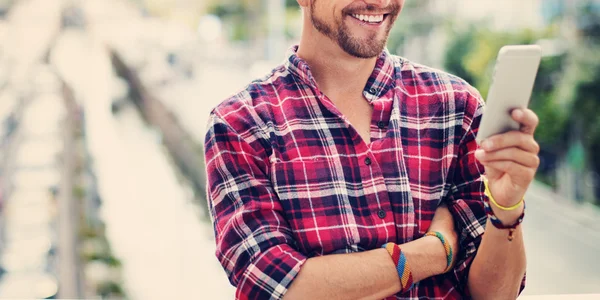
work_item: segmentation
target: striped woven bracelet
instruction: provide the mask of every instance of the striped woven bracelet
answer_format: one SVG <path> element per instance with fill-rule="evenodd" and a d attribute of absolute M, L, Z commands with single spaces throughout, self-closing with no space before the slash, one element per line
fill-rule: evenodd
<path fill-rule="evenodd" d="M 386 243 L 381 247 L 386 249 L 390 255 L 396 267 L 401 283 L 401 292 L 403 293 L 411 290 L 413 286 L 413 278 L 410 266 L 408 263 L 406 258 L 401 249 L 397 244 L 393 243 Z"/>
<path fill-rule="evenodd" d="M 428 232 L 424 235 L 427 236 L 431 236 L 436 237 L 441 241 L 446 253 L 447 259 L 447 266 L 444 272 L 444 273 L 448 272 L 452 268 L 453 256 L 453 250 L 449 243 L 443 235 L 439 232 L 433 231 L 435 232 Z"/>
<path fill-rule="evenodd" d="M 507 238 L 509 242 L 512 242 L 514 238 L 514 233 L 517 227 L 523 222 L 525 213 L 525 202 L 524 205 L 524 209 L 522 213 L 514 224 L 508 225 L 504 225 L 503 223 L 494 213 L 489 202 L 484 200 L 484 208 L 487 215 L 493 226 L 499 229 L 505 229 L 509 231 L 508 237 Z"/>

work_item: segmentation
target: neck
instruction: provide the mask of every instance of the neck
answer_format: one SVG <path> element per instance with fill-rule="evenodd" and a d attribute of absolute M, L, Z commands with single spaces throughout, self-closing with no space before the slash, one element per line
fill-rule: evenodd
<path fill-rule="evenodd" d="M 301 38 L 297 55 L 307 62 L 316 81 L 320 90 L 330 97 L 362 97 L 363 90 L 376 64 L 377 57 L 366 59 L 357 58 L 346 53 L 338 44 L 316 30 L 312 25 L 305 22 L 303 33 Z"/>

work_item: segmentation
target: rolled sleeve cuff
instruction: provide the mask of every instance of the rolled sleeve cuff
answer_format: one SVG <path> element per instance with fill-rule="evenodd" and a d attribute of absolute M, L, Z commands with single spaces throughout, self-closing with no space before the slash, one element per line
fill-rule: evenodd
<path fill-rule="evenodd" d="M 461 244 L 461 248 L 465 250 L 459 252 L 458 260 L 453 270 L 453 277 L 457 285 L 455 285 L 461 294 L 463 295 L 464 299 L 470 299 L 470 293 L 468 287 L 468 279 L 470 268 L 475 258 L 480 244 L 482 240 L 482 235 L 480 235 L 475 238 L 469 242 L 462 245 Z"/>
<path fill-rule="evenodd" d="M 284 244 L 275 246 L 265 251 L 252 263 L 248 267 L 244 273 L 243 278 L 238 287 L 236 293 L 236 299 L 282 299 L 293 281 L 299 273 L 302 266 L 306 261 L 307 257 L 295 250 L 290 245 Z"/>
<path fill-rule="evenodd" d="M 468 256 L 460 261 L 458 261 L 454 269 L 454 279 L 456 280 L 458 289 L 464 297 L 464 299 L 470 299 L 470 294 L 468 286 L 468 275 L 470 268 L 475 256 L 475 252 L 472 255 Z"/>

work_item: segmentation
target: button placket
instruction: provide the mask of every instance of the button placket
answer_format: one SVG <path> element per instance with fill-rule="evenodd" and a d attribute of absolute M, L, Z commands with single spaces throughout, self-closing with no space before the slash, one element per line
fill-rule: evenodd
<path fill-rule="evenodd" d="M 377 191 L 377 195 L 373 194 L 366 196 L 372 223 L 378 225 L 385 224 L 385 228 L 380 226 L 378 230 L 380 236 L 389 236 L 392 240 L 395 239 L 396 234 L 394 222 L 389 222 L 392 210 L 387 189 L 380 189 L 378 186 Z M 357 149 L 357 151 L 363 151 L 364 155 L 358 159 L 359 163 L 365 163 L 360 166 L 361 177 L 368 179 L 372 176 L 378 178 L 383 176 L 381 166 L 377 164 L 371 148 L 365 147 L 368 145 L 360 145 Z M 385 214 L 382 219 L 381 214 Z"/>

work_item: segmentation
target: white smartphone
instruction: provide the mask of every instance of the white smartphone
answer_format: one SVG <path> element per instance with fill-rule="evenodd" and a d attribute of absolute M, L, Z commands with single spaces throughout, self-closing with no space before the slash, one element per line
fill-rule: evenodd
<path fill-rule="evenodd" d="M 512 119 L 511 114 L 512 110 L 516 108 L 527 108 L 530 99 L 540 63 L 542 54 L 541 47 L 536 45 L 512 45 L 510 46 L 504 46 L 499 52 L 494 71 L 493 79 L 491 85 L 487 98 L 481 122 L 476 139 L 477 143 L 479 144 L 489 137 L 499 134 L 514 130 L 519 130 L 520 126 L 517 122 Z"/>

